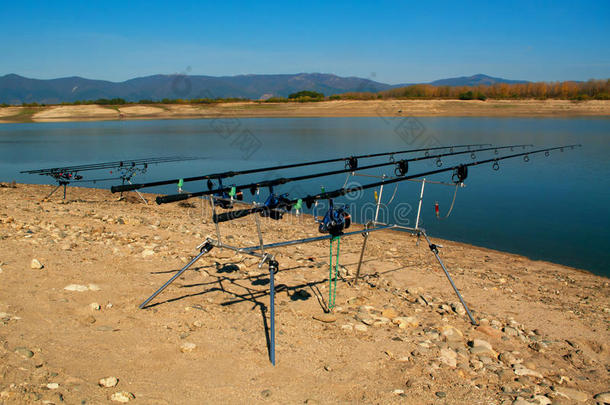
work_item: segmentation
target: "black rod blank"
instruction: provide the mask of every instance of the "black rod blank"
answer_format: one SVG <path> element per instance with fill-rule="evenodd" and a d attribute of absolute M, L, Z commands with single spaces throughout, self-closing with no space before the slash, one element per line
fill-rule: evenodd
<path fill-rule="evenodd" d="M 484 146 L 489 146 L 492 144 L 470 144 L 466 145 L 461 145 L 426 148 L 387 152 L 353 156 L 298 163 L 237 171 L 230 171 L 180 179 L 175 179 L 145 183 L 121 185 L 111 187 L 111 193 L 131 191 L 147 187 L 153 187 L 174 184 L 181 180 L 187 182 L 228 178 L 240 175 L 245 175 L 269 171 L 332 163 L 343 161 L 349 162 L 352 159 L 363 159 L 384 156 L 390 156 L 400 154 L 436 150 L 455 148 L 480 148 Z"/>

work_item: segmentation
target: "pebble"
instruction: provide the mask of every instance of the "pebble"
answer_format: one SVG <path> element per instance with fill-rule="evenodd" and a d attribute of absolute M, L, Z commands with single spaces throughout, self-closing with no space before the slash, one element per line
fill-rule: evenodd
<path fill-rule="evenodd" d="M 439 398 L 444 398 L 448 395 L 446 393 L 442 391 L 439 391 L 434 394 Z"/>
<path fill-rule="evenodd" d="M 419 321 L 417 318 L 409 316 L 410 317 L 397 317 L 392 320 L 393 323 L 397 325 L 402 329 L 406 329 L 408 327 L 416 327 L 419 325 Z"/>
<path fill-rule="evenodd" d="M 16 353 L 26 358 L 31 358 L 35 355 L 34 354 L 32 351 L 25 347 L 18 347 L 13 351 Z"/>
<path fill-rule="evenodd" d="M 91 310 L 98 311 L 102 308 L 101 307 L 97 302 L 94 302 L 90 304 L 89 307 Z"/>
<path fill-rule="evenodd" d="M 155 254 L 154 250 L 148 249 L 144 250 L 141 254 L 143 258 L 147 258 L 153 256 Z"/>
<path fill-rule="evenodd" d="M 484 348 L 488 350 L 489 351 L 493 351 L 492 347 L 490 343 L 482 339 L 474 339 L 469 342 L 469 346 L 473 348 Z"/>
<path fill-rule="evenodd" d="M 89 284 L 88 287 L 89 290 L 92 291 L 100 291 L 101 289 L 98 285 L 94 284 Z"/>
<path fill-rule="evenodd" d="M 461 303 L 451 303 L 450 305 L 453 311 L 459 315 L 462 316 L 466 314 L 466 313 L 465 309 Z"/>
<path fill-rule="evenodd" d="M 537 402 L 538 405 L 551 405 L 552 403 L 552 401 L 547 397 L 543 395 L 534 395 L 532 399 Z"/>
<path fill-rule="evenodd" d="M 98 385 L 102 387 L 108 388 L 115 387 L 118 383 L 118 378 L 111 376 L 109 377 L 103 378 L 98 381 Z"/>
<path fill-rule="evenodd" d="M 519 331 L 516 329 L 512 327 L 505 327 L 504 326 L 503 331 L 507 336 L 515 337 L 519 335 Z"/>
<path fill-rule="evenodd" d="M 481 325 L 476 328 L 476 330 L 489 336 L 495 338 L 500 338 L 502 335 L 501 331 L 490 326 L 485 325 Z"/>
<path fill-rule="evenodd" d="M 355 331 L 364 332 L 368 330 L 367 326 L 362 324 L 358 324 L 354 326 Z"/>
<path fill-rule="evenodd" d="M 589 395 L 587 393 L 570 388 L 566 388 L 560 387 L 562 388 L 556 388 L 555 391 L 558 395 L 563 396 L 571 400 L 579 402 L 584 402 L 588 400 L 589 399 Z"/>
<path fill-rule="evenodd" d="M 197 347 L 196 344 L 190 342 L 186 342 L 182 344 L 180 348 L 181 352 L 185 353 L 190 352 L 192 352 Z"/>
<path fill-rule="evenodd" d="M 462 338 L 463 336 L 462 332 L 458 329 L 450 325 L 446 325 L 441 328 L 441 333 L 445 338 L 448 341 L 458 342 L 462 342 Z"/>
<path fill-rule="evenodd" d="M 450 349 L 441 349 L 440 351 L 440 355 L 438 359 L 440 362 L 445 364 L 452 368 L 456 368 L 457 364 L 457 353 L 454 351 Z"/>
<path fill-rule="evenodd" d="M 610 404 L 610 391 L 606 392 L 604 392 L 596 394 L 594 397 L 595 400 L 600 404 Z"/>
<path fill-rule="evenodd" d="M 126 403 L 133 399 L 135 399 L 135 395 L 129 392 L 123 391 L 119 392 L 117 392 L 111 395 L 110 399 L 113 401 L 122 403 Z"/>
<path fill-rule="evenodd" d="M 541 379 L 543 378 L 542 374 L 536 371 L 529 369 L 524 366 L 517 364 L 514 369 L 514 373 L 519 376 L 529 376 Z"/>
<path fill-rule="evenodd" d="M 393 319 L 399 316 L 396 310 L 392 308 L 387 308 L 382 311 L 382 317 L 390 319 Z"/>
<path fill-rule="evenodd" d="M 48 383 L 46 386 L 47 388 L 52 390 L 57 389 L 59 388 L 59 384 L 57 383 Z"/>
<path fill-rule="evenodd" d="M 341 329 L 344 330 L 349 331 L 353 331 L 354 328 L 352 324 L 345 324 L 341 326 Z"/>
<path fill-rule="evenodd" d="M 508 352 L 504 352 L 500 354 L 499 359 L 501 362 L 509 366 L 511 366 L 514 364 L 518 363 L 517 359 L 516 358 L 512 353 Z"/>
<path fill-rule="evenodd" d="M 267 398 L 271 396 L 272 394 L 271 390 L 267 389 L 262 391 L 261 390 L 261 395 L 265 398 Z"/>
<path fill-rule="evenodd" d="M 332 323 L 336 321 L 337 319 L 335 315 L 330 313 L 324 313 L 320 314 L 316 314 L 312 316 L 313 319 L 325 323 Z"/>
<path fill-rule="evenodd" d="M 34 258 L 35 259 L 32 259 L 30 267 L 32 268 L 30 269 L 42 269 L 44 266 L 39 260 Z"/>
<path fill-rule="evenodd" d="M 78 292 L 82 292 L 87 291 L 90 289 L 86 286 L 84 285 L 72 284 L 71 284 L 64 287 L 64 290 Z"/>
<path fill-rule="evenodd" d="M 402 395 L 404 394 L 404 390 L 400 389 L 395 389 L 394 391 L 393 389 L 393 394 L 398 395 Z"/>

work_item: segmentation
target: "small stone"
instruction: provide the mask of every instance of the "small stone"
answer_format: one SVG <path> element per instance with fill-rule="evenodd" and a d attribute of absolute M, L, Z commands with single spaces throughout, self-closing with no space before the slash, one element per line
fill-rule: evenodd
<path fill-rule="evenodd" d="M 196 344 L 190 342 L 186 342 L 182 344 L 180 348 L 181 352 L 185 353 L 190 352 L 192 352 L 197 347 Z"/>
<path fill-rule="evenodd" d="M 46 386 L 47 388 L 52 390 L 57 389 L 59 388 L 59 384 L 57 383 L 48 383 Z"/>
<path fill-rule="evenodd" d="M 458 329 L 450 325 L 446 325 L 441 328 L 441 333 L 445 338 L 448 342 L 462 342 L 463 335 L 461 331 Z"/>
<path fill-rule="evenodd" d="M 324 323 L 332 323 L 336 321 L 337 320 L 336 316 L 330 313 L 323 313 L 321 314 L 317 314 L 313 315 L 313 319 L 317 320 Z"/>
<path fill-rule="evenodd" d="M 434 394 L 439 398 L 445 398 L 447 394 L 446 393 L 442 391 L 439 391 Z"/>
<path fill-rule="evenodd" d="M 271 396 L 272 394 L 271 390 L 267 389 L 262 391 L 261 392 L 261 396 L 264 396 L 262 397 L 267 398 Z"/>
<path fill-rule="evenodd" d="M 345 324 L 341 326 L 341 329 L 347 331 L 353 331 L 354 328 L 352 324 Z"/>
<path fill-rule="evenodd" d="M 604 392 L 596 394 L 594 397 L 598 404 L 610 404 L 610 391 L 606 392 Z"/>
<path fill-rule="evenodd" d="M 490 326 L 485 325 L 481 325 L 474 329 L 489 336 L 495 338 L 500 338 L 502 335 L 501 331 L 498 330 Z"/>
<path fill-rule="evenodd" d="M 445 364 L 452 368 L 456 368 L 457 364 L 457 353 L 454 351 L 450 349 L 441 349 L 440 351 L 440 355 L 438 359 L 440 362 Z"/>
<path fill-rule="evenodd" d="M 393 319 L 399 316 L 396 310 L 392 308 L 387 308 L 382 311 L 382 317 L 390 319 Z"/>
<path fill-rule="evenodd" d="M 110 399 L 113 401 L 122 403 L 126 403 L 133 399 L 135 399 L 135 395 L 129 392 L 123 391 L 119 392 L 117 392 L 111 395 Z"/>
<path fill-rule="evenodd" d="M 488 342 L 484 340 L 480 339 L 473 339 L 473 340 L 469 342 L 469 346 L 473 348 L 482 347 L 487 349 L 490 351 L 492 351 L 493 350 L 491 344 Z"/>
<path fill-rule="evenodd" d="M 511 327 L 508 326 L 503 328 L 503 332 L 508 336 L 515 337 L 519 335 L 519 334 L 518 330 L 512 327 Z"/>
<path fill-rule="evenodd" d="M 155 254 L 154 250 L 150 249 L 145 249 L 141 254 L 143 258 L 148 258 L 154 255 Z"/>
<path fill-rule="evenodd" d="M 98 311 L 102 308 L 101 307 L 97 302 L 94 302 L 90 304 L 89 307 L 91 310 Z"/>
<path fill-rule="evenodd" d="M 395 324 L 398 325 L 400 329 L 405 329 L 408 327 L 416 327 L 420 324 L 417 318 L 409 316 L 410 317 L 396 317 L 391 321 Z"/>
<path fill-rule="evenodd" d="M 395 389 L 394 391 L 393 389 L 393 394 L 396 395 L 402 395 L 404 394 L 404 390 L 400 389 Z"/>
<path fill-rule="evenodd" d="M 552 403 L 552 401 L 547 397 L 543 395 L 534 395 L 532 399 L 539 405 L 551 405 Z"/>
<path fill-rule="evenodd" d="M 451 303 L 450 305 L 452 310 L 459 315 L 462 316 L 466 314 L 466 311 L 464 307 L 461 303 Z"/>
<path fill-rule="evenodd" d="M 368 330 L 367 326 L 362 324 L 358 324 L 354 326 L 355 331 L 364 332 Z"/>
<path fill-rule="evenodd" d="M 41 269 L 45 266 L 37 259 L 32 259 L 30 267 L 32 268 L 30 269 Z"/>
<path fill-rule="evenodd" d="M 512 365 L 517 363 L 517 360 L 513 354 L 509 352 L 504 352 L 500 354 L 499 359 L 501 362 L 509 366 L 513 366 Z"/>
<path fill-rule="evenodd" d="M 565 397 L 574 401 L 580 402 L 584 402 L 588 400 L 590 396 L 586 393 L 575 389 L 560 387 L 562 388 L 556 388 L 555 391 L 557 394 Z"/>
<path fill-rule="evenodd" d="M 35 355 L 34 354 L 32 351 L 25 347 L 18 347 L 13 351 L 16 353 L 26 358 L 31 358 Z"/>
<path fill-rule="evenodd" d="M 89 289 L 87 286 L 83 285 L 73 284 L 71 284 L 64 287 L 64 290 L 77 292 L 81 292 L 88 291 Z"/>
<path fill-rule="evenodd" d="M 521 365 L 515 365 L 514 372 L 516 375 L 521 376 L 528 376 L 537 378 L 541 379 L 543 378 L 542 374 L 536 371 L 527 368 Z"/>
<path fill-rule="evenodd" d="M 100 291 L 101 289 L 98 285 L 94 284 L 89 284 L 88 287 L 89 290 L 92 291 Z"/>
<path fill-rule="evenodd" d="M 118 383 L 118 378 L 112 376 L 110 377 L 103 378 L 98 381 L 98 385 L 102 387 L 108 388 L 115 387 Z"/>

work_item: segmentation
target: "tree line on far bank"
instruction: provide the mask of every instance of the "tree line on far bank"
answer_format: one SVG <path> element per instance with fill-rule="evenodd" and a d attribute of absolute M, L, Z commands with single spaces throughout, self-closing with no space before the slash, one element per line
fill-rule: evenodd
<path fill-rule="evenodd" d="M 437 86 L 425 84 L 419 84 L 377 92 L 351 92 L 326 96 L 322 93 L 306 90 L 293 93 L 286 97 L 274 97 L 258 100 L 252 100 L 244 98 L 217 98 L 173 99 L 165 98 L 158 100 L 150 100 L 128 101 L 122 98 L 86 100 L 53 104 L 23 103 L 22 106 L 31 107 L 50 105 L 87 105 L 91 104 L 115 106 L 129 104 L 208 104 L 253 101 L 264 103 L 293 102 L 317 102 L 327 100 L 425 99 L 485 100 L 489 99 L 506 100 L 536 99 L 540 100 L 549 99 L 582 100 L 610 100 L 610 79 L 602 80 L 592 80 L 584 82 L 567 81 L 563 82 L 540 82 L 518 83 L 513 84 L 501 83 L 490 85 L 466 86 Z M 1 104 L 3 108 L 10 104 Z"/>

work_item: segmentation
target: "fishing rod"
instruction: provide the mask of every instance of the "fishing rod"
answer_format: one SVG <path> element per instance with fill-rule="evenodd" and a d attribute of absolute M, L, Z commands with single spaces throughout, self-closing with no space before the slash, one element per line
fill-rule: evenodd
<path fill-rule="evenodd" d="M 208 184 L 208 190 L 198 192 L 174 194 L 175 195 L 160 196 L 156 198 L 157 204 L 161 204 L 186 200 L 195 197 L 210 195 L 222 196 L 226 199 L 230 199 L 230 197 L 237 195 L 237 191 L 248 189 L 254 195 L 259 188 L 269 187 L 271 194 L 263 206 L 252 208 L 253 212 L 265 209 L 271 209 L 281 203 L 282 199 L 286 199 L 287 195 L 276 196 L 273 192 L 273 187 L 292 182 L 352 172 L 355 171 L 351 168 L 337 170 L 299 176 L 288 178 L 283 178 L 229 187 L 221 187 L 214 190 L 211 181 Z M 481 152 L 494 150 L 496 154 L 500 150 L 509 148 L 511 149 L 522 147 L 522 148 L 534 146 L 530 144 L 518 144 L 520 145 L 499 146 L 487 148 L 481 148 L 474 151 L 469 151 L 449 152 L 441 154 L 420 156 L 412 158 L 374 164 L 359 167 L 357 170 L 365 170 L 392 165 L 396 165 L 395 172 L 396 176 L 404 176 L 408 172 L 409 162 L 413 162 L 425 160 L 436 159 L 436 164 L 438 167 L 442 166 L 441 157 L 453 156 L 470 153 L 472 158 L 476 158 L 475 152 Z M 221 204 L 222 208 L 227 208 L 227 204 Z"/>
<path fill-rule="evenodd" d="M 150 165 L 164 163 L 202 159 L 198 157 L 189 157 L 172 156 L 168 157 L 158 157 L 98 163 L 40 169 L 21 171 L 20 173 L 44 175 L 52 177 L 57 182 L 57 186 L 44 199 L 48 198 L 63 185 L 64 199 L 66 198 L 66 186 L 72 182 L 87 182 L 79 172 L 110 169 L 110 174 L 117 174 L 117 179 L 121 179 L 123 184 L 128 183 L 132 184 L 130 180 L 138 173 L 145 173 Z M 105 181 L 112 179 L 97 179 L 90 182 Z M 141 195 L 139 196 L 145 201 Z"/>
<path fill-rule="evenodd" d="M 350 168 L 352 171 L 358 169 L 358 159 L 364 159 L 385 156 L 389 156 L 393 160 L 393 155 L 426 151 L 459 148 L 469 148 L 491 146 L 491 144 L 470 144 L 466 145 L 460 145 L 426 148 L 416 149 L 360 155 L 346 157 L 299 163 L 236 171 L 230 171 L 192 177 L 144 183 L 115 186 L 111 187 L 111 193 L 137 190 L 141 188 L 152 187 L 174 184 L 181 182 L 189 182 L 203 180 L 215 180 L 232 177 L 240 175 L 245 175 L 269 171 L 293 168 L 332 163 L 344 161 L 346 168 Z"/>
<path fill-rule="evenodd" d="M 493 162 L 493 170 L 499 170 L 499 161 L 523 156 L 525 162 L 529 161 L 529 154 L 545 153 L 545 157 L 549 155 L 551 151 L 558 150 L 562 151 L 566 148 L 580 147 L 580 144 L 569 145 L 535 150 L 481 160 L 415 174 L 352 187 L 339 189 L 314 195 L 309 195 L 303 198 L 295 199 L 291 200 L 287 198 L 282 199 L 279 205 L 271 209 L 276 210 L 289 210 L 296 205 L 300 205 L 304 202 L 309 209 L 317 200 L 327 199 L 332 202 L 332 199 L 351 193 L 417 178 L 423 177 L 450 171 L 453 171 L 452 180 L 455 183 L 463 183 L 468 175 L 468 167 L 472 167 Z M 339 234 L 343 228 L 337 224 L 333 226 L 333 222 L 337 223 L 344 219 L 343 227 L 349 227 L 349 222 L 346 220 L 350 217 L 342 208 L 338 210 L 333 208 L 332 203 L 329 211 L 323 220 L 324 226 L 331 234 Z M 213 220 L 214 223 L 225 222 L 246 216 L 256 212 L 265 213 L 269 208 L 264 206 L 232 211 L 214 215 Z M 268 215 L 277 220 L 282 216 L 276 214 Z M 320 231 L 323 231 L 321 222 Z"/>
<path fill-rule="evenodd" d="M 195 160 L 202 159 L 199 157 L 186 157 L 175 156 L 171 157 L 164 157 L 146 158 L 131 160 L 97 163 L 80 165 L 30 170 L 22 171 L 19 173 L 47 175 L 63 172 L 75 172 L 116 168 L 160 163 Z"/>

